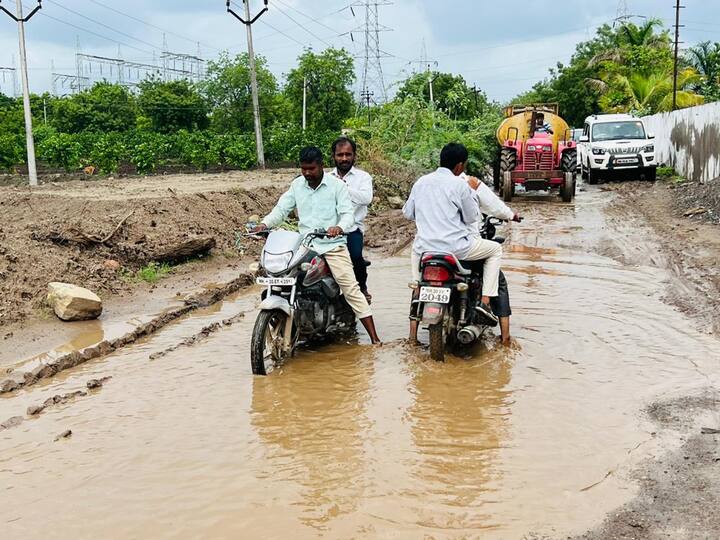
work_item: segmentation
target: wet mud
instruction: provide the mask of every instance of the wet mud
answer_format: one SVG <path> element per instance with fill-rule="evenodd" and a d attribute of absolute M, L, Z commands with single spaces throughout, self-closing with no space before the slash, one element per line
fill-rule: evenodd
<path fill-rule="evenodd" d="M 588 188 L 570 205 L 521 197 L 515 204 L 527 220 L 510 230 L 504 263 L 513 301 L 513 347 L 503 348 L 490 333 L 475 347 L 440 364 L 430 361 L 427 350 L 406 345 L 409 266 L 407 255 L 389 256 L 392 247 L 371 253 L 370 286 L 383 348 L 371 347 L 365 335 L 302 350 L 268 378 L 250 375 L 249 342 L 259 290 L 245 290 L 173 321 L 156 334 L 0 397 L 0 418 L 25 420 L 0 434 L 0 521 L 7 538 L 86 538 L 102 529 L 104 537 L 323 538 L 565 538 L 595 530 L 606 518 L 644 497 L 645 487 L 638 471 L 658 457 L 669 464 L 691 439 L 676 429 L 658 427 L 659 418 L 691 419 L 699 437 L 702 428 L 720 427 L 711 416 L 686 406 L 653 409 L 653 404 L 708 394 L 714 399 L 720 355 L 717 338 L 699 330 L 695 321 L 664 300 L 674 278 L 653 236 L 612 219 L 609 207 L 615 194 Z M 101 391 L 54 405 L 28 420 L 23 413 L 55 396 L 87 391 L 87 380 L 114 377 Z M 69 429 L 72 437 L 54 443 L 52 437 Z"/>

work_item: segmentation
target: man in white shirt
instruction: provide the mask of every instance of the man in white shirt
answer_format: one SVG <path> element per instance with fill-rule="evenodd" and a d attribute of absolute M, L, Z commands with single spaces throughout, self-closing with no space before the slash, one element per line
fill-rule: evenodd
<path fill-rule="evenodd" d="M 521 216 L 508 207 L 487 185 L 478 179 L 464 173 L 459 176 L 468 182 L 469 187 L 474 191 L 481 213 L 480 219 L 469 226 L 469 233 L 480 236 L 483 222 L 482 214 L 504 220 L 518 222 L 522 220 Z M 512 314 L 509 297 L 509 291 L 506 279 L 502 271 L 499 272 L 498 297 L 491 298 L 490 304 L 494 314 L 498 316 L 500 327 L 502 343 L 506 345 L 510 345 L 510 318 Z"/>
<path fill-rule="evenodd" d="M 481 303 L 475 308 L 491 324 L 498 324 L 498 319 L 490 307 L 490 298 L 497 297 L 502 248 L 498 243 L 480 238 L 470 232 L 469 227 L 479 220 L 480 212 L 476 197 L 466 181 L 458 177 L 464 172 L 468 156 L 467 150 L 462 144 L 450 143 L 441 150 L 440 166 L 436 171 L 421 178 L 415 183 L 403 210 L 405 217 L 416 222 L 417 233 L 413 246 L 411 262 L 414 279 L 419 280 L 419 264 L 422 253 L 429 251 L 451 252 L 460 260 L 475 261 L 484 259 Z M 411 341 L 417 341 L 417 321 L 411 321 L 410 336 Z"/>
<path fill-rule="evenodd" d="M 332 144 L 332 154 L 336 167 L 330 174 L 344 181 L 349 191 L 354 210 L 354 224 L 347 232 L 347 244 L 356 278 L 362 292 L 370 304 L 372 298 L 368 291 L 367 284 L 367 265 L 363 255 L 365 224 L 365 219 L 368 213 L 368 207 L 373 199 L 373 180 L 371 175 L 355 166 L 357 151 L 356 143 L 348 137 L 340 137 Z"/>

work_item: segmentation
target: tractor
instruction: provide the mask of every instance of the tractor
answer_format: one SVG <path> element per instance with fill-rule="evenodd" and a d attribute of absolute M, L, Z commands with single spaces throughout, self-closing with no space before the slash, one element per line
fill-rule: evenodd
<path fill-rule="evenodd" d="M 523 185 L 526 191 L 543 191 L 558 190 L 559 194 L 564 202 L 570 202 L 574 199 L 576 188 L 577 144 L 572 138 L 572 131 L 564 120 L 558 115 L 558 104 L 537 104 L 533 105 L 513 105 L 505 108 L 505 119 L 497 130 L 497 138 L 501 147 L 495 170 L 494 184 L 496 189 L 507 203 L 514 197 L 516 184 Z"/>

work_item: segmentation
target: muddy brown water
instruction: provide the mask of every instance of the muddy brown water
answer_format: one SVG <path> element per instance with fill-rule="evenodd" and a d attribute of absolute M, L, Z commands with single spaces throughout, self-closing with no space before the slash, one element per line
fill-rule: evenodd
<path fill-rule="evenodd" d="M 657 398 L 684 394 L 717 382 L 718 341 L 695 330 L 693 322 L 662 301 L 670 280 L 657 251 L 640 224 L 609 220 L 603 211 L 611 195 L 595 190 L 580 194 L 574 206 L 543 201 L 518 203 L 527 221 L 513 228 L 504 263 L 513 295 L 515 347 L 503 349 L 490 337 L 467 354 L 440 365 L 429 360 L 427 351 L 408 348 L 401 340 L 406 332 L 408 261 L 403 257 L 374 261 L 370 277 L 378 325 L 386 344 L 381 348 L 370 348 L 365 337 L 306 350 L 266 378 L 251 376 L 247 347 L 256 307 L 256 291 L 241 294 L 184 319 L 132 347 L 0 399 L 0 421 L 20 414 L 51 396 L 83 389 L 88 379 L 112 376 L 105 386 L 0 432 L 0 521 L 3 538 L 488 538 L 520 538 L 533 532 L 555 538 L 588 529 L 637 493 L 631 467 L 642 459 L 660 454 L 672 442 L 659 439 L 640 411 Z M 240 322 L 153 361 L 149 355 L 174 345 L 206 326 L 242 312 L 248 313 Z M 69 428 L 73 436 L 54 442 L 55 437 Z"/>

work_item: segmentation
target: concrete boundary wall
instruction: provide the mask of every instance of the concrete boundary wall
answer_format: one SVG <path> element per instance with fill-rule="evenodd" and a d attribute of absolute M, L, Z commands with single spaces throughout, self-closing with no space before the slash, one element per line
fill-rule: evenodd
<path fill-rule="evenodd" d="M 671 166 L 680 174 L 693 181 L 706 182 L 720 177 L 720 102 L 680 110 L 669 113 L 661 113 L 644 118 L 648 131 L 656 135 L 656 151 L 659 164 Z"/>

